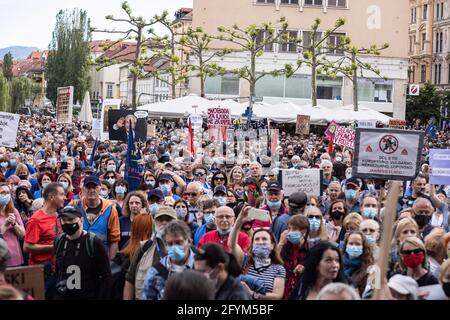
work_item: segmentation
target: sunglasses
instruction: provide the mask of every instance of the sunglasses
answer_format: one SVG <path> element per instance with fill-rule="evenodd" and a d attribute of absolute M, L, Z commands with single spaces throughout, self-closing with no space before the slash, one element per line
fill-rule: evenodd
<path fill-rule="evenodd" d="M 405 250 L 401 251 L 402 256 L 403 255 L 407 255 L 406 256 L 410 255 L 414 253 L 414 254 L 418 254 L 422 252 L 423 252 L 423 250 L 419 248 L 412 250 Z"/>
<path fill-rule="evenodd" d="M 190 196 L 194 197 L 198 195 L 197 193 L 191 193 L 187 192 L 183 194 L 186 196 Z"/>
<path fill-rule="evenodd" d="M 106 179 L 115 179 L 115 176 L 108 176 L 106 177 L 104 178 Z"/>
<path fill-rule="evenodd" d="M 322 216 L 318 215 L 310 215 L 309 214 L 308 219 L 313 219 L 314 218 L 319 220 L 322 219 Z"/>
<path fill-rule="evenodd" d="M 205 175 L 207 173 L 196 173 L 195 176 L 200 177 Z"/>
<path fill-rule="evenodd" d="M 221 181 L 225 181 L 225 178 L 221 177 L 217 177 L 215 178 L 214 179 L 214 180 Z"/>

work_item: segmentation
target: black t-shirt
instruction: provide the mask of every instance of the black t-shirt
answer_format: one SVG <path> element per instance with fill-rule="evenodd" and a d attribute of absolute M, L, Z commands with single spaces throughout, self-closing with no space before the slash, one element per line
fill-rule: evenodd
<path fill-rule="evenodd" d="M 428 272 L 419 279 L 417 281 L 419 287 L 431 285 L 439 284 L 439 281 L 429 272 Z"/>
<path fill-rule="evenodd" d="M 100 239 L 95 236 L 93 249 L 94 257 L 90 257 L 87 250 L 88 240 L 87 234 L 83 234 L 79 239 L 73 240 L 66 238 L 62 239 L 60 244 L 56 253 L 56 267 L 57 283 L 67 280 L 67 288 L 65 294 L 57 293 L 57 299 L 107 299 L 108 297 L 111 284 L 111 272 L 109 260 L 107 253 Z M 76 278 L 77 272 L 79 272 L 80 280 L 78 289 Z M 72 266 L 79 266 L 78 271 Z"/>

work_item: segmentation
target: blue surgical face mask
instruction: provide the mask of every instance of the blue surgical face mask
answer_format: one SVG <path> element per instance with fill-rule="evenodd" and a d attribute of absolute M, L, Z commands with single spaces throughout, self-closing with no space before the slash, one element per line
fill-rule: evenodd
<path fill-rule="evenodd" d="M 156 215 L 157 211 L 159 210 L 160 206 L 158 203 L 153 203 L 152 205 L 151 203 L 149 210 L 150 208 L 150 211 L 153 216 Z"/>
<path fill-rule="evenodd" d="M 184 259 L 186 255 L 185 251 L 184 246 L 180 245 L 172 245 L 174 246 L 169 246 L 167 250 L 168 255 L 172 261 L 180 261 Z"/>
<path fill-rule="evenodd" d="M 210 226 L 215 224 L 215 217 L 214 215 L 210 213 L 211 214 L 205 214 L 204 217 L 205 223 Z"/>
<path fill-rule="evenodd" d="M 11 159 L 10 162 L 11 167 L 15 167 L 16 165 L 16 159 Z"/>
<path fill-rule="evenodd" d="M 103 189 L 100 193 L 100 194 L 103 199 L 107 199 L 108 197 L 108 191 L 103 191 Z"/>
<path fill-rule="evenodd" d="M 309 219 L 309 226 L 311 231 L 317 231 L 319 230 L 321 225 L 321 221 L 320 220 L 316 218 L 311 218 L 313 219 Z"/>
<path fill-rule="evenodd" d="M 303 236 L 301 232 L 299 231 L 292 231 L 288 233 L 287 238 L 288 241 L 295 245 L 300 243 L 300 240 L 301 242 Z"/>
<path fill-rule="evenodd" d="M 115 189 L 116 194 L 124 195 L 126 191 L 126 188 L 123 186 L 116 186 Z"/>
<path fill-rule="evenodd" d="M 245 192 L 243 191 L 236 191 L 237 196 L 242 199 L 244 196 Z"/>
<path fill-rule="evenodd" d="M 352 189 L 348 189 L 346 190 L 345 191 L 345 195 L 346 199 L 351 200 L 353 200 L 357 198 L 357 191 Z"/>
<path fill-rule="evenodd" d="M 4 195 L 0 195 L 0 205 L 7 205 L 11 200 L 11 196 L 8 194 Z"/>
<path fill-rule="evenodd" d="M 232 228 L 231 227 L 228 229 L 224 229 L 226 230 L 219 228 L 217 228 L 218 233 L 223 236 L 223 235 L 227 235 L 231 232 Z"/>
<path fill-rule="evenodd" d="M 177 208 L 175 208 L 176 214 L 177 214 L 177 218 L 180 220 L 184 220 L 187 214 L 187 209 L 179 207 Z"/>
<path fill-rule="evenodd" d="M 375 186 L 373 184 L 369 184 L 367 185 L 367 189 L 370 193 L 374 193 L 375 191 Z"/>
<path fill-rule="evenodd" d="M 213 198 L 216 200 L 218 201 L 216 202 L 218 202 L 220 206 L 225 206 L 227 202 L 227 198 L 222 196 L 218 196 Z"/>
<path fill-rule="evenodd" d="M 65 190 L 67 190 L 69 186 L 69 183 L 67 182 L 60 182 L 64 189 Z"/>
<path fill-rule="evenodd" d="M 368 219 L 374 219 L 376 217 L 377 213 L 377 208 L 373 208 L 369 207 L 371 208 L 363 208 L 363 216 Z"/>
<path fill-rule="evenodd" d="M 8 162 L 2 162 L 0 163 L 1 167 L 6 168 L 8 167 Z"/>
<path fill-rule="evenodd" d="M 375 235 L 366 235 L 366 238 L 369 244 L 376 244 L 377 240 Z"/>
<path fill-rule="evenodd" d="M 357 246 L 349 245 L 351 246 L 347 246 L 345 252 L 347 253 L 350 258 L 356 258 L 360 257 L 363 253 L 363 247 L 361 246 Z"/>
<path fill-rule="evenodd" d="M 267 206 L 268 204 L 269 209 L 274 210 L 276 210 L 280 208 L 281 206 L 281 200 L 277 200 L 279 201 L 267 201 Z"/>
<path fill-rule="evenodd" d="M 160 187 L 161 190 L 165 197 L 167 195 L 171 192 L 171 188 L 170 184 L 161 184 Z"/>
<path fill-rule="evenodd" d="M 272 246 L 269 244 L 254 244 L 253 247 L 253 253 L 256 257 L 264 259 L 269 257 L 272 251 Z"/>

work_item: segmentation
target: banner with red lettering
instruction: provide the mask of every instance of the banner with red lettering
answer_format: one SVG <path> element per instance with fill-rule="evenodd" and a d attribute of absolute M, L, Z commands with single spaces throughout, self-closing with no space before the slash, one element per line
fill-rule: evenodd
<path fill-rule="evenodd" d="M 335 131 L 334 134 L 333 142 L 334 144 L 354 149 L 355 134 L 355 130 L 351 128 L 347 128 L 342 126 L 337 126 Z"/>
<path fill-rule="evenodd" d="M 208 108 L 207 112 L 208 118 L 207 122 L 208 128 L 211 127 L 227 127 L 231 125 L 231 113 L 230 109 L 224 108 Z"/>

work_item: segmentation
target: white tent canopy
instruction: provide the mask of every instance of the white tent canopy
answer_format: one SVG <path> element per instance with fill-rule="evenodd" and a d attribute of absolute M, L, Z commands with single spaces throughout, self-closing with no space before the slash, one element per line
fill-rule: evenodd
<path fill-rule="evenodd" d="M 330 109 L 333 115 L 333 120 L 339 123 L 347 123 L 353 121 L 379 121 L 384 124 L 388 124 L 390 119 L 392 118 L 365 106 L 359 106 L 358 111 L 354 111 L 354 105 L 347 105 L 347 106 Z"/>
<path fill-rule="evenodd" d="M 93 120 L 92 111 L 91 105 L 89 92 L 87 91 L 86 91 L 81 109 L 81 110 L 78 117 L 80 121 L 82 121 L 92 123 Z"/>

